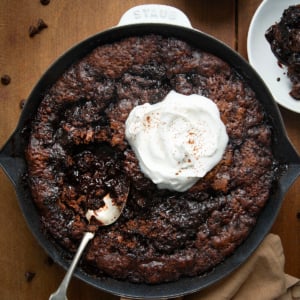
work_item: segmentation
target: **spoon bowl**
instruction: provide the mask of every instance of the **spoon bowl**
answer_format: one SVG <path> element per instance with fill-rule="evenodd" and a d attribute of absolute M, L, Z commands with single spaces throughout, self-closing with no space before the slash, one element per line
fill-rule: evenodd
<path fill-rule="evenodd" d="M 109 193 L 105 195 L 103 199 L 104 205 L 95 210 L 89 209 L 86 214 L 86 219 L 90 222 L 92 218 L 95 218 L 99 224 L 99 227 L 111 225 L 113 223 L 119 218 L 125 206 L 129 191 L 129 185 L 128 189 L 124 192 L 116 199 L 112 198 Z M 82 254 L 90 240 L 94 238 L 96 232 L 85 232 L 76 253 L 68 270 L 60 285 L 56 291 L 50 295 L 49 300 L 67 300 L 67 290 L 71 279 L 75 269 L 82 255 Z"/>

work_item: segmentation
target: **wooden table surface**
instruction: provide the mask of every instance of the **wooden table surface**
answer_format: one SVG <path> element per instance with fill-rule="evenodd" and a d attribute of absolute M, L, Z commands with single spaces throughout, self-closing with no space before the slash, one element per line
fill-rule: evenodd
<path fill-rule="evenodd" d="M 248 28 L 252 17 L 261 0 L 200 0 L 167 0 L 163 1 L 121 0 L 51 0 L 48 5 L 42 5 L 39 0 L 0 0 L 0 75 L 7 74 L 11 77 L 11 83 L 6 86 L 0 84 L 0 148 L 12 133 L 16 125 L 21 112 L 20 102 L 27 97 L 37 81 L 53 61 L 71 46 L 91 35 L 117 24 L 122 14 L 132 6 L 149 3 L 156 3 L 172 5 L 180 9 L 188 15 L 194 27 L 214 36 L 224 42 L 247 58 L 246 43 Z M 50 293 L 56 289 L 65 272 L 59 266 L 50 263 L 48 257 L 33 237 L 26 224 L 19 208 L 13 187 L 1 169 L 0 174 L 0 209 L 1 213 L 0 224 L 0 299 L 5 300 L 48 299 Z M 300 278 L 300 182 L 299 177 L 287 194 L 276 222 L 271 231 L 281 237 L 286 258 L 286 272 Z M 69 290 L 69 299 L 117 299 L 118 297 L 107 294 L 83 283 L 74 277 Z M 296 149 L 300 152 L 300 115 L 280 108 L 289 136 Z M 29 27 L 36 24 L 40 17 L 48 24 L 48 28 L 30 39 L 28 32 Z M 36 274 L 30 282 L 26 276 L 27 271 Z"/>

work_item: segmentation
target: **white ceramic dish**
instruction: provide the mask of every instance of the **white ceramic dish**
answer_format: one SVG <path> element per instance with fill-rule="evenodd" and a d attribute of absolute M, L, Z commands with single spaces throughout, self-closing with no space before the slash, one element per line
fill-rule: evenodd
<path fill-rule="evenodd" d="M 264 0 L 255 12 L 250 25 L 248 33 L 247 45 L 248 57 L 250 63 L 264 80 L 278 104 L 294 112 L 300 113 L 300 101 L 293 98 L 289 95 L 291 88 L 291 83 L 287 75 L 287 69 L 279 65 L 277 59 L 272 52 L 270 46 L 265 37 L 265 32 L 270 26 L 279 21 L 284 10 L 291 5 L 300 4 L 300 0 Z"/>

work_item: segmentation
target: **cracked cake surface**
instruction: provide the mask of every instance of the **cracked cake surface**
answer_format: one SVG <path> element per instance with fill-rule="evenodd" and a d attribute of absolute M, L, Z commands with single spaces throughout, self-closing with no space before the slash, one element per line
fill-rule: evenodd
<path fill-rule="evenodd" d="M 208 271 L 232 254 L 245 239 L 255 224 L 259 213 L 269 197 L 274 176 L 274 160 L 271 149 L 271 129 L 265 117 L 263 109 L 249 85 L 235 70 L 220 58 L 196 48 L 177 38 L 147 35 L 128 38 L 95 48 L 92 52 L 66 70 L 53 86 L 44 94 L 38 109 L 31 123 L 29 140 L 26 151 L 29 183 L 34 201 L 39 211 L 43 231 L 58 243 L 71 252 L 76 250 L 84 232 L 88 230 L 96 232 L 95 238 L 90 242 L 83 258 L 82 268 L 99 276 L 108 276 L 112 278 L 152 284 L 176 280 L 183 276 L 195 276 Z M 131 110 L 137 105 L 161 102 L 171 89 L 184 95 L 197 94 L 210 98 L 217 106 L 230 139 L 222 159 L 215 167 L 188 190 L 184 192 L 176 192 L 159 188 L 141 172 L 137 158 L 125 138 L 125 122 Z M 102 228 L 93 218 L 89 224 L 85 217 L 87 209 L 96 209 L 103 204 L 102 198 L 108 193 L 117 199 L 129 189 L 127 203 L 120 218 L 114 224 Z"/>
<path fill-rule="evenodd" d="M 282 14 L 280 20 L 268 28 L 265 34 L 265 36 L 270 45 L 272 51 L 280 63 L 287 67 L 287 75 L 291 82 L 291 87 L 290 94 L 295 100 L 300 100 L 300 4 L 296 5 L 292 5 L 285 9 Z"/>

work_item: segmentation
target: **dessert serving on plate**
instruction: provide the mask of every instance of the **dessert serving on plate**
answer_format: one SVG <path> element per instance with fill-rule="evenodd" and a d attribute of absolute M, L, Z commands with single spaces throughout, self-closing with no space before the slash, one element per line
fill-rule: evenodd
<path fill-rule="evenodd" d="M 71 65 L 45 93 L 30 126 L 30 135 L 26 149 L 29 183 L 33 199 L 38 208 L 44 233 L 68 250 L 74 253 L 84 232 L 88 230 L 96 233 L 83 258 L 85 271 L 92 274 L 142 283 L 159 283 L 173 281 L 185 276 L 195 276 L 209 271 L 233 253 L 246 238 L 255 224 L 259 214 L 270 195 L 276 172 L 276 161 L 272 153 L 272 127 L 266 118 L 264 109 L 255 94 L 241 74 L 220 58 L 193 46 L 180 39 L 153 34 L 129 37 L 99 46 L 83 58 Z M 100 227 L 96 218 L 87 218 L 87 212 L 95 210 L 104 205 L 103 198 L 108 195 L 118 199 L 130 186 L 126 206 L 120 218 L 112 226 Z"/>
<path fill-rule="evenodd" d="M 291 79 L 292 86 L 290 94 L 294 99 L 300 100 L 300 4 L 296 5 L 292 5 L 285 9 L 282 14 L 280 21 L 272 25 L 267 31 L 265 35 L 270 45 L 272 51 L 280 63 L 288 67 L 287 76 Z"/>

